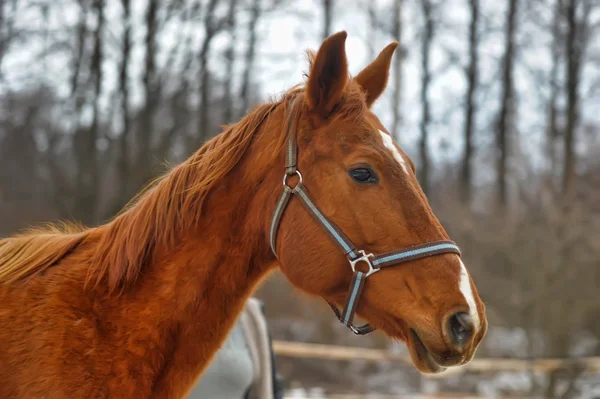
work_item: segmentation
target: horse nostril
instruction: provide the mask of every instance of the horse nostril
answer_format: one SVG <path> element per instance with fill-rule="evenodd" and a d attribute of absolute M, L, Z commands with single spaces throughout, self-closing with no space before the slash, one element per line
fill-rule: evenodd
<path fill-rule="evenodd" d="M 472 318 L 468 313 L 462 312 L 458 312 L 451 316 L 448 320 L 447 327 L 447 331 L 453 341 L 457 345 L 463 345 L 468 342 L 472 335 L 474 330 L 474 326 Z"/>

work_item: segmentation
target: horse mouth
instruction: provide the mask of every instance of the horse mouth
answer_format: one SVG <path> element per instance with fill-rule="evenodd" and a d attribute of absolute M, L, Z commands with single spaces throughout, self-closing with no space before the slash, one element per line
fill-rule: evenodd
<path fill-rule="evenodd" d="M 412 341 L 412 345 L 408 345 L 411 356 L 416 367 L 421 371 L 425 373 L 434 374 L 440 373 L 446 370 L 446 367 L 442 366 L 436 362 L 432 355 L 414 329 L 410 328 L 410 341 Z"/>

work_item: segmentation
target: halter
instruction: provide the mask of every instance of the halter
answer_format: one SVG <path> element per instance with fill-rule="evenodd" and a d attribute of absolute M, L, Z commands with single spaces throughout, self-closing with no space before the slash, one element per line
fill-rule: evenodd
<path fill-rule="evenodd" d="M 414 260 L 436 255 L 448 253 L 460 254 L 460 250 L 454 242 L 445 240 L 430 242 L 376 255 L 357 249 L 340 228 L 322 214 L 316 205 L 310 198 L 303 183 L 303 177 L 298 169 L 297 160 L 298 149 L 296 139 L 292 134 L 294 122 L 294 117 L 290 116 L 288 127 L 288 140 L 286 156 L 285 174 L 283 178 L 283 192 L 278 201 L 272 219 L 270 229 L 270 247 L 277 258 L 276 247 L 277 235 L 285 209 L 293 195 L 297 197 L 317 223 L 322 226 L 348 259 L 353 277 L 342 313 L 333 303 L 328 302 L 339 321 L 357 335 L 365 335 L 375 330 L 368 324 L 356 327 L 353 323 L 354 315 L 367 278 L 383 268 Z M 295 174 L 300 181 L 293 188 L 288 185 L 288 179 Z M 366 272 L 357 270 L 357 265 L 362 262 L 369 268 Z"/>

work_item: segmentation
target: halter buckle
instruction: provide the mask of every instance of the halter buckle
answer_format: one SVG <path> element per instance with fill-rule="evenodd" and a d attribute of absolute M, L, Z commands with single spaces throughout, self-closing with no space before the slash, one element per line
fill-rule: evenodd
<path fill-rule="evenodd" d="M 380 270 L 379 268 L 374 268 L 372 263 L 371 262 L 370 258 L 374 257 L 375 256 L 371 253 L 366 254 L 364 250 L 360 250 L 357 252 L 363 256 L 361 256 L 353 260 L 348 259 L 353 272 L 356 272 L 356 264 L 360 262 L 364 262 L 368 265 L 369 269 L 365 274 L 365 278 Z"/>
<path fill-rule="evenodd" d="M 297 175 L 299 179 L 299 180 L 298 184 L 302 184 L 303 180 L 302 174 L 301 174 L 299 170 L 295 170 L 293 173 L 289 174 L 288 173 L 284 174 L 283 181 L 283 186 L 288 188 L 290 189 L 294 189 L 288 185 L 287 182 L 288 178 L 292 176 Z"/>

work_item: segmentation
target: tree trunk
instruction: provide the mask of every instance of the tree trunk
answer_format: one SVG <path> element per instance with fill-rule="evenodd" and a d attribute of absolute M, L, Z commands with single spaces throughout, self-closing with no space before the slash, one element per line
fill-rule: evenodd
<path fill-rule="evenodd" d="M 468 84 L 466 99 L 464 142 L 464 148 L 461 178 L 461 192 L 462 200 L 467 206 L 470 205 L 472 198 L 472 172 L 473 150 L 473 140 L 474 122 L 476 110 L 475 101 L 475 95 L 478 83 L 478 32 L 479 10 L 479 0 L 469 0 L 471 17 L 469 33 L 469 65 L 466 72 Z"/>
<path fill-rule="evenodd" d="M 95 198 L 98 188 L 98 169 L 96 164 L 97 160 L 97 143 L 100 135 L 99 131 L 100 115 L 100 104 L 101 88 L 103 76 L 102 68 L 103 54 L 102 34 L 105 22 L 104 13 L 104 0 L 94 0 L 95 10 L 97 14 L 98 23 L 94 35 L 94 48 L 91 63 L 91 67 L 94 83 L 94 100 L 92 126 L 90 130 L 91 136 L 89 142 L 89 148 L 90 164 L 92 179 L 91 186 L 91 191 Z"/>
<path fill-rule="evenodd" d="M 509 133 L 513 126 L 512 120 L 513 112 L 514 91 L 513 72 L 515 40 L 517 8 L 518 4 L 518 0 L 508 0 L 509 4 L 506 23 L 505 50 L 503 65 L 502 95 L 496 142 L 498 154 L 497 161 L 497 201 L 500 208 L 505 209 L 507 202 L 507 180 L 506 175 L 509 146 L 508 137 Z"/>
<path fill-rule="evenodd" d="M 247 35 L 248 39 L 248 44 L 245 56 L 245 66 L 243 74 L 240 94 L 240 98 L 242 101 L 242 107 L 241 112 L 246 113 L 250 106 L 250 96 L 251 74 L 253 67 L 257 37 L 256 29 L 261 12 L 261 5 L 260 0 L 253 0 L 250 12 L 251 12 Z"/>
<path fill-rule="evenodd" d="M 228 15 L 228 28 L 230 39 L 230 43 L 225 53 L 226 65 L 226 77 L 224 84 L 224 93 L 223 104 L 225 108 L 224 117 L 224 121 L 227 123 L 232 123 L 234 116 L 234 106 L 231 88 L 231 77 L 233 76 L 234 72 L 235 52 L 234 52 L 236 41 L 236 22 L 235 18 L 237 3 L 238 0 L 230 0 Z"/>
<path fill-rule="evenodd" d="M 198 124 L 198 136 L 196 142 L 188 151 L 195 151 L 210 136 L 209 129 L 210 93 L 211 93 L 210 84 L 210 75 L 208 69 L 208 62 L 212 42 L 218 30 L 217 21 L 216 23 L 214 12 L 217 4 L 217 0 L 210 0 L 205 11 L 204 21 L 205 35 L 201 47 L 199 57 L 199 64 L 198 80 L 200 83 L 200 106 Z"/>
<path fill-rule="evenodd" d="M 554 6 L 554 12 L 552 28 L 552 34 L 551 53 L 552 65 L 550 73 L 550 96 L 548 108 L 547 145 L 547 155 L 549 166 L 547 183 L 550 188 L 553 188 L 553 183 L 557 170 L 556 148 L 556 143 L 559 136 L 558 117 L 558 98 L 560 89 L 559 80 L 559 65 L 561 61 L 561 55 L 560 48 L 563 40 L 563 36 L 561 31 L 562 9 L 563 0 L 556 0 Z"/>
<path fill-rule="evenodd" d="M 578 22 L 576 16 L 576 11 L 578 0 L 566 0 L 566 7 L 567 30 L 566 43 L 566 64 L 567 112 L 567 117 L 564 135 L 564 158 L 563 181 L 562 187 L 564 197 L 567 201 L 572 198 L 575 189 L 574 185 L 576 173 L 576 161 L 574 151 L 575 135 L 578 119 L 578 110 L 580 75 L 580 69 L 582 54 L 582 49 L 584 45 L 582 38 L 578 31 Z"/>
<path fill-rule="evenodd" d="M 422 0 L 421 4 L 425 25 L 421 46 L 422 52 L 422 68 L 421 91 L 422 118 L 420 126 L 421 136 L 419 146 L 421 164 L 420 167 L 420 183 L 426 195 L 429 194 L 429 174 L 430 164 L 428 149 L 428 132 L 430 120 L 430 107 L 428 94 L 431 77 L 430 67 L 429 63 L 430 59 L 430 49 L 433 38 L 434 31 L 432 11 L 432 5 L 430 0 Z"/>
<path fill-rule="evenodd" d="M 333 0 L 323 0 L 324 21 L 323 22 L 323 40 L 324 40 L 331 35 L 332 16 L 333 10 Z"/>
<path fill-rule="evenodd" d="M 122 129 L 119 139 L 119 153 L 118 168 L 119 178 L 123 187 L 127 187 L 131 186 L 128 181 L 129 175 L 129 166 L 128 137 L 130 133 L 129 114 L 129 93 L 127 69 L 130 61 L 131 43 L 131 22 L 130 17 L 131 13 L 130 0 L 121 0 L 123 11 L 123 23 L 124 27 L 122 41 L 122 52 L 120 69 L 119 74 L 119 86 L 121 101 L 121 107 Z M 130 190 L 124 190 L 127 197 L 129 197 Z M 125 201 L 125 198 L 119 198 L 117 202 Z"/>
<path fill-rule="evenodd" d="M 392 128 L 392 134 L 398 143 L 400 140 L 400 130 L 402 114 L 401 112 L 402 94 L 402 68 L 404 57 L 404 51 L 402 41 L 402 17 L 404 0 L 396 0 L 394 4 L 393 17 L 393 38 L 400 44 L 394 61 L 393 70 L 394 81 L 393 88 L 392 117 L 393 115 Z"/>
<path fill-rule="evenodd" d="M 145 99 L 145 106 L 141 116 L 140 128 L 137 132 L 137 139 L 135 144 L 138 150 L 136 168 L 136 185 L 142 185 L 150 178 L 151 172 L 149 172 L 151 166 L 150 157 L 150 151 L 153 134 L 153 124 L 159 93 L 158 95 L 156 76 L 156 61 L 155 63 L 156 49 L 157 23 L 158 0 L 149 0 L 146 16 L 146 23 L 147 29 L 145 39 L 146 54 L 145 55 L 145 66 L 143 78 L 143 83 Z"/>
<path fill-rule="evenodd" d="M 90 80 L 93 85 L 92 123 L 89 128 L 79 132 L 82 146 L 78 150 L 78 172 L 77 191 L 78 199 L 75 210 L 79 220 L 87 224 L 95 224 L 99 222 L 98 202 L 99 182 L 98 159 L 97 143 L 99 138 L 99 120 L 101 85 L 103 76 L 102 69 L 103 54 L 102 34 L 104 26 L 104 0 L 94 0 L 92 7 L 96 14 L 97 22 L 93 35 L 93 48 L 90 63 Z"/>
<path fill-rule="evenodd" d="M 2 33 L 0 36 L 0 65 L 1 67 L 4 57 L 8 50 L 15 35 L 15 31 L 14 27 L 16 18 L 16 14 L 17 2 L 13 0 L 10 2 L 11 8 L 10 10 L 6 0 L 0 0 L 0 28 L 2 29 Z M 0 81 L 1 83 L 3 80 L 3 75 L 0 67 Z"/>
<path fill-rule="evenodd" d="M 85 44 L 87 33 L 87 21 L 88 5 L 86 0 L 79 0 L 80 9 L 79 20 L 77 27 L 77 45 L 76 57 L 74 61 L 73 72 L 71 79 L 71 95 L 75 95 L 77 91 L 80 73 L 85 53 Z M 77 114 L 79 114 L 79 110 L 77 110 Z"/>
<path fill-rule="evenodd" d="M 367 0 L 367 11 L 369 24 L 368 25 L 367 39 L 367 43 L 369 54 L 369 59 L 374 60 L 376 56 L 376 51 L 375 47 L 376 43 L 376 31 L 378 26 L 377 15 L 376 8 L 377 10 L 377 0 Z"/>
<path fill-rule="evenodd" d="M 9 36 L 8 37 L 8 32 L 6 32 L 6 36 L 0 36 L 0 66 L 7 47 Z M 6 25 L 6 19 L 4 9 L 4 0 L 0 0 L 0 28 L 1 26 L 3 30 Z"/>

